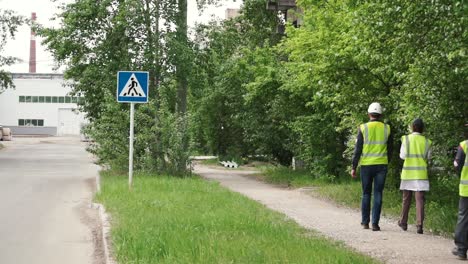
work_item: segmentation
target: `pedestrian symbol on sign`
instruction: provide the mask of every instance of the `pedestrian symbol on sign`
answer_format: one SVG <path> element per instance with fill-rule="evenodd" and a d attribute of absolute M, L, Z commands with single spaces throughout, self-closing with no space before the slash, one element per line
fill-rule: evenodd
<path fill-rule="evenodd" d="M 117 91 L 116 95 L 117 97 L 117 101 L 121 103 L 148 103 L 149 85 L 149 72 L 131 71 L 119 71 L 117 75 Z"/>
<path fill-rule="evenodd" d="M 138 80 L 133 73 L 126 83 L 124 88 L 119 95 L 120 96 L 125 96 L 125 97 L 129 96 L 134 97 L 146 97 L 146 95 L 141 86 Z"/>

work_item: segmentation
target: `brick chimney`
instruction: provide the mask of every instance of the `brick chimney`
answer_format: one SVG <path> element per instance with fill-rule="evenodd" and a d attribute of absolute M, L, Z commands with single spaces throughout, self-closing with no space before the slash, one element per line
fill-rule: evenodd
<path fill-rule="evenodd" d="M 34 28 L 31 28 L 30 43 L 30 47 L 29 66 L 29 73 L 36 73 L 36 46 L 35 33 L 33 29 Z M 34 12 L 32 12 L 31 17 L 32 25 L 34 25 L 36 21 L 36 13 Z"/>

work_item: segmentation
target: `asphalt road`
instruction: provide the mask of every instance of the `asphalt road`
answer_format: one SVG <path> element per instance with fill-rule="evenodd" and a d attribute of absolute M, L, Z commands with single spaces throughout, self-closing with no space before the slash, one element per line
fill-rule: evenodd
<path fill-rule="evenodd" d="M 0 264 L 86 264 L 99 263 L 97 254 L 96 245 L 98 219 L 95 210 L 89 208 L 93 195 L 95 178 L 99 167 L 92 164 L 90 155 L 86 153 L 84 144 L 80 142 L 78 138 L 16 138 L 11 142 L 4 142 L 5 148 L 0 151 Z"/>

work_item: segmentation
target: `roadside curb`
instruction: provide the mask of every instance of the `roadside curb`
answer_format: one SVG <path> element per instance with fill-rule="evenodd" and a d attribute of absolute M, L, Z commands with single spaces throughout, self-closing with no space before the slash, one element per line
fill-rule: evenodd
<path fill-rule="evenodd" d="M 98 209 L 99 211 L 99 216 L 101 221 L 102 235 L 102 241 L 104 249 L 105 263 L 108 264 L 117 264 L 117 263 L 113 258 L 111 253 L 111 249 L 110 247 L 111 243 L 110 239 L 111 239 L 110 231 L 111 231 L 110 219 L 110 215 L 106 213 L 105 207 L 101 204 L 97 203 L 93 203 L 93 207 Z"/>
<path fill-rule="evenodd" d="M 109 220 L 111 219 L 110 215 L 106 212 L 104 205 L 99 203 L 93 203 L 94 208 L 98 209 L 99 213 L 99 217 L 101 221 L 101 225 L 102 241 L 104 249 L 104 256 L 106 264 L 117 264 L 117 263 L 112 256 L 111 251 L 112 253 L 111 247 L 110 249 L 111 243 L 111 225 Z M 100 165 L 95 179 L 96 187 L 96 193 L 101 193 L 101 182 L 100 173 L 103 168 Z"/>

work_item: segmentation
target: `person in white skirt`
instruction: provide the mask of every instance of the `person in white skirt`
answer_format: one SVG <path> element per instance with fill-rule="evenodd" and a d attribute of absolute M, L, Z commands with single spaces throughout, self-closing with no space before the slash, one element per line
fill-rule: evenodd
<path fill-rule="evenodd" d="M 400 158 L 404 160 L 404 164 L 402 169 L 401 178 L 400 190 L 402 190 L 403 196 L 402 212 L 398 224 L 405 232 L 407 229 L 408 215 L 413 194 L 414 194 L 416 202 L 416 225 L 418 234 L 423 234 L 425 192 L 429 191 L 428 164 L 428 160 L 430 159 L 432 142 L 424 136 L 422 134 L 424 130 L 424 125 L 423 120 L 418 118 L 413 121 L 412 126 L 413 133 L 403 136 L 400 152 Z"/>

